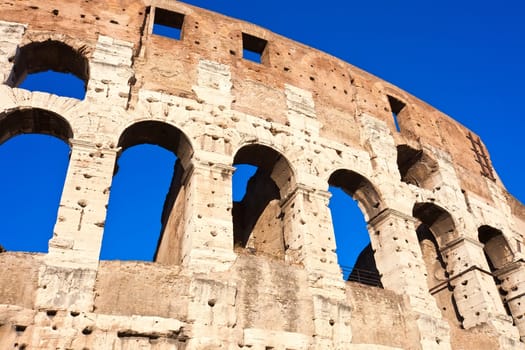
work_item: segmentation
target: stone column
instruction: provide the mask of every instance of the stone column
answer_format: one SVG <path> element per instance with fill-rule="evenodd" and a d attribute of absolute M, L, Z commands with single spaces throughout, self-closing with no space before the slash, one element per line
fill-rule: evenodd
<path fill-rule="evenodd" d="M 49 243 L 49 252 L 45 258 L 45 263 L 39 273 L 39 288 L 37 292 L 37 308 L 72 309 L 79 311 L 91 311 L 93 300 L 93 288 L 100 251 L 106 213 L 106 210 L 116 157 L 116 150 L 99 147 L 92 142 L 80 140 L 71 140 L 71 155 L 53 236 Z"/>
<path fill-rule="evenodd" d="M 0 84 L 5 83 L 12 86 L 15 82 L 9 79 L 12 78 L 11 73 L 13 66 L 12 58 L 15 57 L 19 45 L 25 32 L 27 25 L 12 22 L 0 21 L 0 52 L 2 53 L 0 56 Z"/>
<path fill-rule="evenodd" d="M 285 260 L 291 263 L 302 265 L 307 271 L 309 282 L 309 287 L 313 297 L 314 329 L 314 343 L 316 348 L 347 348 L 351 346 L 352 330 L 347 320 L 351 318 L 351 310 L 346 305 L 345 285 L 335 251 L 336 245 L 330 210 L 328 205 L 331 194 L 327 191 L 299 183 L 281 203 L 284 223 Z"/>
<path fill-rule="evenodd" d="M 342 281 L 341 273 L 335 252 L 336 246 L 330 211 L 328 205 L 331 194 L 327 191 L 314 188 L 303 184 L 298 184 L 286 198 L 282 199 L 281 205 L 284 223 L 284 237 L 286 252 L 286 260 L 292 263 L 302 264 L 311 274 Z"/>
<path fill-rule="evenodd" d="M 381 282 L 385 288 L 407 296 L 409 302 L 412 308 L 416 313 L 416 318 L 421 337 L 421 343 L 424 349 L 450 349 L 449 325 L 443 319 L 435 300 L 429 293 L 426 278 L 426 269 L 416 233 L 416 220 L 412 217 L 392 209 L 386 209 L 368 222 L 371 235 L 371 243 L 375 252 L 374 256 L 377 268 L 381 275 Z"/>
<path fill-rule="evenodd" d="M 505 298 L 506 301 L 512 315 L 515 324 L 519 332 L 521 341 L 525 343 L 525 261 L 519 260 L 520 261 L 513 262 L 502 268 L 496 273 L 498 278 L 502 281 L 502 289 L 508 293 Z"/>
<path fill-rule="evenodd" d="M 447 270 L 459 313 L 463 318 L 463 327 L 468 329 L 484 323 L 491 324 L 500 334 L 518 338 L 516 330 L 512 325 L 512 320 L 506 314 L 493 278 L 485 258 L 482 244 L 474 240 L 462 237 L 447 244 L 442 250 L 442 255 L 447 265 Z"/>
<path fill-rule="evenodd" d="M 182 264 L 191 266 L 193 270 L 205 272 L 212 271 L 225 271 L 230 267 L 236 256 L 233 251 L 232 195 L 232 175 L 235 168 L 225 164 L 208 161 L 201 155 L 200 159 L 193 161 L 192 169 L 188 170 L 187 189 L 186 198 L 187 202 L 185 211 L 186 219 L 186 233 L 182 249 Z M 215 157 L 210 154 L 210 159 Z"/>
<path fill-rule="evenodd" d="M 408 296 L 412 307 L 419 312 L 427 313 L 436 317 L 442 317 L 434 300 L 428 291 L 428 286 L 425 275 L 426 269 L 416 233 L 416 219 L 392 209 L 386 209 L 368 222 L 371 235 L 371 243 L 375 252 L 374 256 L 378 270 L 381 274 L 381 281 L 385 288 Z"/>

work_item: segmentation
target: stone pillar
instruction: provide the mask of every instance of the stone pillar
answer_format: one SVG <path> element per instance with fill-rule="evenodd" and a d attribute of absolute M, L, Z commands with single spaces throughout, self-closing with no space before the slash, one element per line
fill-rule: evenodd
<path fill-rule="evenodd" d="M 512 315 L 515 324 L 519 332 L 521 341 L 525 343 L 525 261 L 519 260 L 520 261 L 513 262 L 502 268 L 496 273 L 498 278 L 502 281 L 502 289 L 508 293 L 505 298 L 506 301 Z"/>
<path fill-rule="evenodd" d="M 17 52 L 18 47 L 26 30 L 27 25 L 12 22 L 0 21 L 0 53 L 1 51 L 0 60 L 0 83 L 6 83 L 11 86 L 15 83 L 10 80 L 13 66 L 12 58 L 14 58 Z"/>
<path fill-rule="evenodd" d="M 133 43 L 101 35 L 99 35 L 97 43 L 90 62 L 90 78 L 86 95 L 86 99 L 101 100 L 109 99 L 111 101 L 110 106 L 126 108 L 130 94 L 130 85 L 133 80 L 134 73 L 131 67 L 133 58 Z"/>
<path fill-rule="evenodd" d="M 286 252 L 286 260 L 292 263 L 301 264 L 309 271 L 311 276 L 327 278 L 342 281 L 341 271 L 337 262 L 337 257 L 335 253 L 336 245 L 333 229 L 330 210 L 328 205 L 331 194 L 327 191 L 318 189 L 299 183 L 286 198 L 282 199 L 281 205 L 284 223 L 284 237 Z"/>
<path fill-rule="evenodd" d="M 371 235 L 371 243 L 375 252 L 374 256 L 377 268 L 381 275 L 381 282 L 385 288 L 407 296 L 409 304 L 416 313 L 416 318 L 421 337 L 421 343 L 424 349 L 450 349 L 449 325 L 443 319 L 435 300 L 429 293 L 426 278 L 426 267 L 422 255 L 416 232 L 416 220 L 412 217 L 392 209 L 386 209 L 368 222 Z"/>
<path fill-rule="evenodd" d="M 182 256 L 182 264 L 191 266 L 193 270 L 205 272 L 214 271 L 225 271 L 230 267 L 236 256 L 233 251 L 232 195 L 232 175 L 235 168 L 225 164 L 206 161 L 202 154 L 199 160 L 197 156 L 192 164 L 192 168 L 188 170 L 187 191 L 187 202 L 185 212 L 186 218 L 186 225 Z M 209 159 L 215 158 L 210 154 Z"/>
<path fill-rule="evenodd" d="M 285 258 L 287 262 L 304 266 L 309 279 L 309 288 L 313 298 L 314 348 L 350 348 L 352 339 L 352 330 L 350 324 L 346 321 L 351 318 L 351 309 L 346 306 L 346 299 L 344 282 L 335 251 L 336 245 L 330 210 L 328 206 L 331 194 L 327 191 L 303 184 L 297 184 L 281 202 L 284 224 Z"/>
<path fill-rule="evenodd" d="M 54 235 L 49 244 L 49 258 L 84 266 L 96 266 L 98 263 L 109 195 L 117 153 L 116 149 L 108 149 L 102 148 L 88 141 L 78 140 L 71 140 L 71 149 L 70 160 L 59 208 L 57 222 L 54 229 Z"/>
<path fill-rule="evenodd" d="M 512 320 L 506 314 L 493 278 L 490 272 L 484 253 L 482 244 L 474 240 L 462 237 L 447 244 L 442 250 L 442 255 L 447 265 L 447 270 L 459 313 L 463 318 L 463 326 L 467 329 L 486 323 L 490 324 L 501 334 L 517 338 L 516 330 L 512 325 Z"/>
<path fill-rule="evenodd" d="M 419 312 L 427 313 L 436 317 L 441 317 L 440 312 L 434 300 L 428 291 L 428 286 L 425 275 L 426 269 L 416 233 L 416 225 L 417 221 L 413 218 L 395 210 L 387 209 L 368 222 L 371 233 L 371 243 L 375 252 L 374 256 L 378 270 L 381 274 L 381 281 L 385 288 L 408 296 L 413 309 Z"/>
<path fill-rule="evenodd" d="M 79 311 L 91 311 L 93 300 L 93 288 L 100 251 L 106 213 L 106 210 L 116 157 L 116 150 L 99 147 L 89 141 L 77 140 L 71 140 L 71 155 L 53 236 L 49 243 L 49 252 L 46 256 L 45 263 L 39 273 L 39 288 L 37 292 L 37 308 L 72 309 Z"/>

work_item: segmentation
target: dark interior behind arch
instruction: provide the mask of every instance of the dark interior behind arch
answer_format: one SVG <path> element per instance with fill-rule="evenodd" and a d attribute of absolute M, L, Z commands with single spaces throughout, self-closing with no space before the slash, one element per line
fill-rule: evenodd
<path fill-rule="evenodd" d="M 514 255 L 506 239 L 501 231 L 488 225 L 483 225 L 478 228 L 478 239 L 484 246 L 484 251 L 488 259 L 489 265 L 491 265 L 491 269 L 494 271 L 503 267 L 507 264 L 513 261 Z"/>
<path fill-rule="evenodd" d="M 289 162 L 277 151 L 267 146 L 258 144 L 250 144 L 240 148 L 235 155 L 233 161 L 234 165 L 249 165 L 257 167 L 255 174 L 248 180 L 246 187 L 246 193 L 241 201 L 234 201 L 232 212 L 233 218 L 234 246 L 247 249 L 252 252 L 267 255 L 280 259 L 284 259 L 285 251 L 283 215 L 281 205 L 281 200 L 286 197 L 291 187 L 293 172 Z M 234 182 L 233 186 L 238 186 Z"/>
<path fill-rule="evenodd" d="M 431 189 L 435 186 L 435 179 L 438 169 L 438 165 L 436 161 L 430 157 L 427 153 L 422 150 L 413 148 L 407 145 L 402 144 L 397 146 L 397 163 L 401 178 L 403 182 L 417 186 L 422 188 Z"/>
<path fill-rule="evenodd" d="M 424 202 L 426 203 L 416 203 L 413 208 L 413 216 L 429 227 L 438 242 L 440 249 L 444 248 L 446 244 L 454 239 L 458 236 L 453 218 L 446 210 L 433 203 Z"/>

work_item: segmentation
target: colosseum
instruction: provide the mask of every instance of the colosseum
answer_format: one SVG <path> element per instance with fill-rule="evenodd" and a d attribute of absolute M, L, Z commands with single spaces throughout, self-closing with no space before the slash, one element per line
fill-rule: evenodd
<path fill-rule="evenodd" d="M 507 191 L 492 166 L 488 152 L 478 136 L 446 115 L 395 86 L 338 59 L 254 25 L 171 0 L 42 0 L 3 1 L 0 23 L 0 143 L 22 133 L 41 133 L 59 138 L 70 146 L 70 158 L 56 221 L 46 253 L 0 252 L 0 349 L 116 349 L 251 349 L 255 350 L 346 349 L 524 349 L 525 331 L 525 265 L 522 251 L 525 228 L 525 207 Z M 153 262 L 99 260 L 107 206 L 117 159 L 125 149 L 141 144 L 154 144 L 173 152 L 178 158 L 163 212 L 161 233 Z M 329 200 L 329 186 L 339 187 L 357 201 L 366 219 L 371 245 L 362 267 L 375 270 L 378 284 L 344 280 L 337 257 Z M 85 98 L 77 99 L 18 88 L 27 75 L 48 70 L 72 73 L 84 82 Z M 232 201 L 232 176 L 239 163 L 258 167 L 242 201 Z M 157 24 L 180 31 L 179 38 L 160 36 L 152 31 Z M 247 51 L 257 59 L 244 57 Z"/>

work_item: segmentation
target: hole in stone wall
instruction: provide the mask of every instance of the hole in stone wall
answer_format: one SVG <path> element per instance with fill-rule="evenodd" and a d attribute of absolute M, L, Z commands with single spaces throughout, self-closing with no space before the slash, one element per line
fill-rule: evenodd
<path fill-rule="evenodd" d="M 14 327 L 16 332 L 24 332 L 26 330 L 27 326 L 23 325 L 15 325 L 15 327 Z"/>
<path fill-rule="evenodd" d="M 16 86 L 33 91 L 39 91 L 51 93 L 61 96 L 82 99 L 85 97 L 86 88 L 89 77 L 89 65 L 87 60 L 82 53 L 59 41 L 48 40 L 44 42 L 36 42 L 23 46 L 16 55 L 12 73 L 8 80 L 8 84 L 12 86 Z"/>
<path fill-rule="evenodd" d="M 182 40 L 182 29 L 185 17 L 184 14 L 179 13 L 159 8 L 155 9 L 153 29 L 152 33 L 161 36 L 177 40 Z"/>
<path fill-rule="evenodd" d="M 46 313 L 46 315 L 52 317 L 56 316 L 57 312 L 57 310 L 47 310 Z"/>
<path fill-rule="evenodd" d="M 56 114 L 47 111 L 35 109 L 22 110 L 6 115 L 0 113 L 0 163 L 2 167 L 0 174 L 1 207 L 0 214 L 0 244 L 8 251 L 47 252 L 49 240 L 52 236 L 69 159 L 69 146 L 65 141 L 72 137 L 72 132 L 66 121 Z"/>
<path fill-rule="evenodd" d="M 405 103 L 389 95 L 387 95 L 388 100 L 396 129 L 397 133 L 401 131 L 398 118 L 402 111 L 405 107 Z"/>
<path fill-rule="evenodd" d="M 267 41 L 263 39 L 250 35 L 251 34 L 242 33 L 243 53 L 243 58 L 257 63 L 263 63 L 263 58 L 267 44 Z"/>
<path fill-rule="evenodd" d="M 407 145 L 399 145 L 397 148 L 397 163 L 401 178 L 403 182 L 417 186 L 422 188 L 431 189 L 434 187 L 436 181 L 435 176 L 438 170 L 438 163 L 421 150 L 417 150 Z"/>

